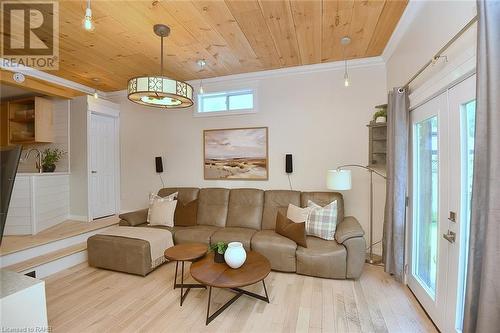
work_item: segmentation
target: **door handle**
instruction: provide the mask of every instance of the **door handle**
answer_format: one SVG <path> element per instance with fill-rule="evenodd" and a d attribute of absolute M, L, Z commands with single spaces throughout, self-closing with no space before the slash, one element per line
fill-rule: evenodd
<path fill-rule="evenodd" d="M 96 170 L 92 170 L 91 172 L 92 174 L 96 174 L 98 172 Z"/>
<path fill-rule="evenodd" d="M 450 211 L 449 214 L 448 220 L 452 222 L 455 222 L 456 224 L 456 212 Z"/>
<path fill-rule="evenodd" d="M 447 231 L 449 232 L 447 234 L 443 234 L 443 238 L 445 238 L 448 242 L 453 243 L 455 242 L 456 238 L 456 233 L 451 231 Z"/>

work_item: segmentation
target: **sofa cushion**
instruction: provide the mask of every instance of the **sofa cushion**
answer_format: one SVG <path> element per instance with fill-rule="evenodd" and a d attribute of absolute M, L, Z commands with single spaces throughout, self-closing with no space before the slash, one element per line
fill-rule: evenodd
<path fill-rule="evenodd" d="M 334 240 L 325 240 L 311 236 L 307 236 L 307 249 L 298 245 L 296 253 L 297 267 L 297 273 L 307 275 L 328 278 L 333 278 L 346 279 L 346 265 L 347 255 L 346 248 L 338 243 Z"/>
<path fill-rule="evenodd" d="M 231 227 L 242 227 L 260 230 L 261 226 L 264 198 L 264 191 L 257 189 L 231 189 L 229 197 L 228 213 L 226 226 Z"/>
<path fill-rule="evenodd" d="M 262 229 L 270 229 L 274 230 L 276 221 L 277 213 L 279 211 L 286 216 L 287 209 L 289 204 L 292 204 L 298 206 L 300 205 L 300 191 L 276 190 L 265 191 L 264 200 L 264 205 L 262 221 Z"/>
<path fill-rule="evenodd" d="M 234 227 L 228 227 L 217 230 L 211 237 L 211 245 L 221 241 L 227 243 L 235 241 L 242 243 L 245 250 L 249 251 L 251 248 L 251 241 L 252 237 L 257 231 L 253 229 L 248 228 Z"/>
<path fill-rule="evenodd" d="M 198 199 L 196 199 L 184 204 L 178 201 L 177 206 L 174 213 L 174 226 L 192 226 L 196 225 L 197 215 L 198 203 Z"/>
<path fill-rule="evenodd" d="M 252 250 L 253 250 L 265 256 L 270 261 L 272 269 L 275 270 L 287 272 L 296 272 L 296 252 L 297 244 L 293 241 L 276 233 L 272 230 L 262 230 L 255 233 L 252 238 L 251 243 Z"/>
<path fill-rule="evenodd" d="M 174 187 L 172 188 L 163 188 L 158 191 L 158 196 L 163 197 L 167 196 L 176 192 L 178 192 L 177 199 L 178 201 L 184 205 L 198 198 L 199 190 L 199 188 L 185 187 Z"/>
<path fill-rule="evenodd" d="M 200 190 L 199 195 L 198 202 L 197 225 L 208 225 L 220 227 L 224 227 L 226 223 L 230 190 L 222 188 L 205 188 Z"/>
<path fill-rule="evenodd" d="M 342 194 L 338 192 L 302 192 L 301 195 L 301 204 L 300 202 L 301 207 L 308 207 L 308 201 L 310 200 L 322 207 L 327 205 L 337 199 L 337 221 L 341 222 L 344 218 L 344 204 Z"/>
<path fill-rule="evenodd" d="M 190 243 L 197 243 L 195 242 L 210 244 L 210 239 L 213 233 L 220 229 L 220 228 L 212 226 L 192 226 L 190 227 L 176 227 L 173 235 L 175 244 Z"/>

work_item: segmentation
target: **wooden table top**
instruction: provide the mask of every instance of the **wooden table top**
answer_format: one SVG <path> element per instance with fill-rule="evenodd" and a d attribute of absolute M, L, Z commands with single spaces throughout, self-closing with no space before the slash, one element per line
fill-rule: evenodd
<path fill-rule="evenodd" d="M 210 252 L 202 259 L 191 264 L 190 271 L 192 277 L 199 282 L 205 285 L 220 288 L 234 288 L 247 286 L 258 282 L 264 279 L 271 272 L 271 265 L 268 259 L 259 253 L 252 251 L 247 251 L 247 257 L 245 262 L 239 269 L 232 269 L 225 263 L 218 263 L 214 262 L 214 253 Z"/>
<path fill-rule="evenodd" d="M 201 243 L 186 243 L 182 244 L 176 245 L 165 250 L 164 255 L 166 259 L 176 261 L 188 261 L 195 260 L 202 257 L 207 253 L 208 249 L 208 245 Z"/>

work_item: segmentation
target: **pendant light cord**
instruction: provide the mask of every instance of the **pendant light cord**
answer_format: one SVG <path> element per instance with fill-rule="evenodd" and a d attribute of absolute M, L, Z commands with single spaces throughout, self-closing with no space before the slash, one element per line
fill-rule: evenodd
<path fill-rule="evenodd" d="M 163 57 L 163 42 L 164 36 L 161 36 L 161 71 L 160 73 L 162 77 L 163 75 L 163 70 L 164 66 Z"/>
<path fill-rule="evenodd" d="M 347 61 L 345 53 L 346 49 L 346 45 L 343 45 L 343 50 L 344 66 L 344 79 L 346 78 L 347 74 Z"/>

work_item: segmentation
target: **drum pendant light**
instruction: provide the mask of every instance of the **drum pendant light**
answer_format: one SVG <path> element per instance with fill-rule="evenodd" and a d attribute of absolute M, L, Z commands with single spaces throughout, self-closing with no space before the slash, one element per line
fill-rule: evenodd
<path fill-rule="evenodd" d="M 142 76 L 129 79 L 128 84 L 128 99 L 133 102 L 141 105 L 164 108 L 168 109 L 189 107 L 193 105 L 193 90 L 192 86 L 182 81 L 178 81 L 167 77 L 163 75 L 163 38 L 170 34 L 170 28 L 162 24 L 156 24 L 153 28 L 155 34 L 161 38 L 161 68 L 160 75 Z"/>

